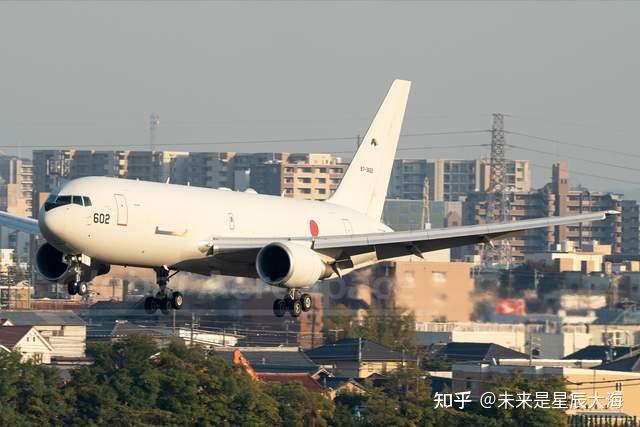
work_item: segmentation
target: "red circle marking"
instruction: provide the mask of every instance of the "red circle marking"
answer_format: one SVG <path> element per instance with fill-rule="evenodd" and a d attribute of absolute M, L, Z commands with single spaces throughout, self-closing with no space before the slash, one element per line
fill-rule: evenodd
<path fill-rule="evenodd" d="M 309 223 L 310 232 L 313 238 L 317 237 L 319 233 L 319 229 L 318 225 L 314 220 L 310 220 Z"/>

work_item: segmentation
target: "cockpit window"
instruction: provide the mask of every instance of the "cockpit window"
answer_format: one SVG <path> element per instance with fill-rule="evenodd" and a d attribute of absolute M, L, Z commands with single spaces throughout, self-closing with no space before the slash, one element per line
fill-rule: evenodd
<path fill-rule="evenodd" d="M 55 202 L 55 203 L 57 206 L 61 206 L 66 205 L 71 203 L 71 197 L 73 196 L 58 196 Z"/>
<path fill-rule="evenodd" d="M 69 195 L 59 195 L 51 194 L 47 199 L 44 205 L 45 211 L 48 211 L 54 208 L 70 204 L 75 204 L 81 206 L 91 206 L 91 201 L 87 196 Z"/>

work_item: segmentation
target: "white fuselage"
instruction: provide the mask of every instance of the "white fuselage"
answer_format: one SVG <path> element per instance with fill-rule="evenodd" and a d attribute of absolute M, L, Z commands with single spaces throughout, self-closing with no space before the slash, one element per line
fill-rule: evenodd
<path fill-rule="evenodd" d="M 316 227 L 309 224 L 314 221 L 320 236 L 383 232 L 391 231 L 389 227 L 368 216 L 350 209 L 327 202 L 311 201 L 241 192 L 104 177 L 88 177 L 70 181 L 61 188 L 57 195 L 84 196 L 90 199 L 91 207 L 71 203 L 48 210 L 40 209 L 39 226 L 47 241 L 66 254 L 82 254 L 109 264 L 148 267 L 173 266 L 185 260 L 203 258 L 207 256 L 202 250 L 203 242 L 213 241 L 217 238 L 248 237 L 309 238 Z"/>

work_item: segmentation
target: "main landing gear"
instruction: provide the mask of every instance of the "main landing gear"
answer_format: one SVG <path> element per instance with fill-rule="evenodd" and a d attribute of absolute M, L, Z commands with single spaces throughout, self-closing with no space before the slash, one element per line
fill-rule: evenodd
<path fill-rule="evenodd" d="M 273 310 L 276 317 L 283 317 L 287 311 L 290 313 L 291 317 L 297 318 L 304 312 L 311 310 L 312 306 L 312 300 L 310 295 L 306 293 L 301 294 L 299 290 L 295 289 L 289 289 L 287 295 L 282 299 L 275 299 L 273 306 Z"/>
<path fill-rule="evenodd" d="M 68 282 L 67 287 L 68 293 L 71 295 L 78 295 L 85 296 L 88 292 L 88 287 L 87 283 L 82 281 L 82 269 L 80 261 L 77 256 L 71 257 L 71 261 L 72 269 L 74 273 L 74 281 Z"/>
<path fill-rule="evenodd" d="M 169 292 L 171 291 L 166 288 L 170 278 L 177 273 L 177 271 L 170 275 L 168 269 L 163 267 L 155 269 L 157 279 L 157 283 L 160 289 L 155 296 L 149 296 L 144 299 L 144 309 L 149 314 L 154 314 L 159 308 L 163 314 L 167 314 L 172 310 L 178 310 L 182 308 L 184 301 L 183 295 L 177 291 Z"/>

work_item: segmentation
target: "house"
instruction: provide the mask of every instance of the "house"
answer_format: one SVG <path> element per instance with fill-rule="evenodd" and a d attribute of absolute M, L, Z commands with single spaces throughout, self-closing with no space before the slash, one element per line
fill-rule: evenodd
<path fill-rule="evenodd" d="M 47 310 L 39 311 L 17 310 L 7 310 L 0 313 L 0 318 L 6 319 L 12 324 L 16 326 L 33 326 L 39 333 L 54 349 L 52 357 L 57 358 L 84 358 L 86 347 L 86 325 L 84 321 L 72 311 L 68 310 Z"/>
<path fill-rule="evenodd" d="M 404 364 L 405 360 L 410 358 L 410 356 L 363 338 L 346 338 L 341 340 L 306 351 L 306 355 L 317 364 L 332 372 L 336 376 L 355 378 L 365 378 L 375 373 L 391 372 Z"/>
<path fill-rule="evenodd" d="M 519 358 L 528 359 L 529 355 L 511 349 L 497 344 L 489 343 L 457 342 L 450 342 L 439 351 L 439 354 L 448 360 L 456 362 L 471 362 L 490 361 L 494 359 L 510 358 L 511 359 Z"/>
<path fill-rule="evenodd" d="M 45 338 L 32 326 L 4 326 L 0 328 L 0 345 L 4 350 L 17 352 L 21 354 L 23 361 L 30 360 L 36 363 L 45 363 L 47 364 L 51 362 L 51 357 L 54 352 L 53 348 Z"/>
<path fill-rule="evenodd" d="M 600 366 L 594 368 L 576 367 L 576 361 L 559 359 L 532 360 L 530 365 L 521 359 L 497 360 L 495 364 L 486 362 L 474 363 L 455 363 L 452 368 L 452 393 L 470 391 L 470 397 L 473 401 L 477 401 L 483 393 L 489 391 L 493 383 L 500 378 L 511 378 L 515 375 L 521 375 L 526 382 L 530 382 L 547 377 L 553 376 L 562 378 L 566 386 L 566 392 L 570 402 L 572 393 L 586 398 L 587 404 L 583 404 L 579 401 L 572 405 L 567 404 L 561 407 L 566 408 L 565 412 L 570 415 L 640 416 L 640 407 L 637 403 L 640 399 L 640 389 L 632 385 L 640 383 L 640 373 L 605 369 Z M 607 405 L 607 397 L 611 398 L 616 393 L 622 393 L 623 397 L 619 403 Z M 549 400 L 556 401 L 555 395 Z M 594 403 L 596 394 L 599 399 Z"/>
<path fill-rule="evenodd" d="M 239 350 L 242 355 L 248 362 L 257 374 L 266 373 L 280 373 L 284 374 L 297 373 L 309 374 L 316 377 L 324 372 L 320 366 L 309 358 L 300 348 L 296 347 L 229 347 L 225 348 L 216 348 L 215 353 L 230 363 L 233 361 L 233 355 L 234 351 Z"/>
<path fill-rule="evenodd" d="M 360 383 L 352 378 L 323 376 L 318 382 L 322 385 L 324 394 L 332 400 L 334 400 L 338 395 L 343 393 L 354 394 L 359 394 L 361 395 L 366 393 L 365 387 Z"/>

